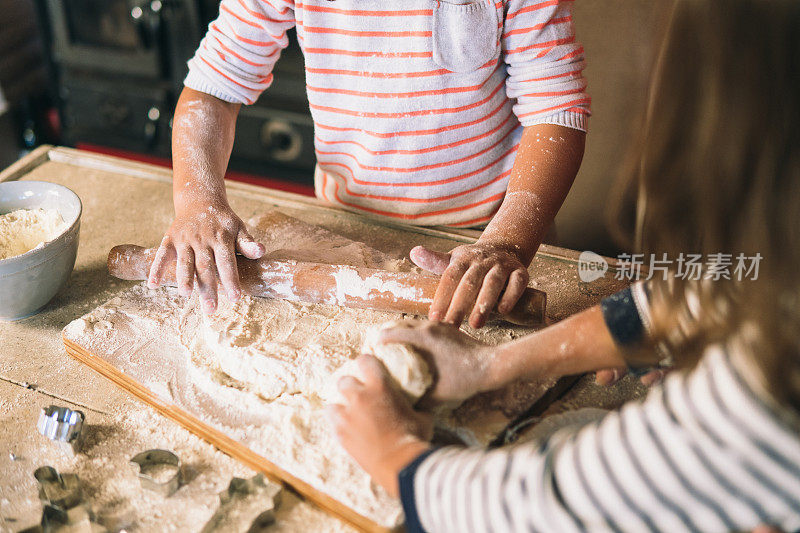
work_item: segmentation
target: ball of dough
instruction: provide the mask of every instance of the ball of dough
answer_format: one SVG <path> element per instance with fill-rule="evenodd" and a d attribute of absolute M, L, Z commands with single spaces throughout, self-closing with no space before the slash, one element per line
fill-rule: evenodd
<path fill-rule="evenodd" d="M 427 391 L 433 383 L 433 376 L 425 359 L 416 349 L 409 345 L 400 343 L 382 344 L 378 342 L 382 330 L 397 327 L 409 327 L 409 323 L 404 321 L 389 322 L 377 327 L 370 328 L 366 333 L 361 352 L 372 354 L 384 364 L 389 375 L 399 389 L 403 391 L 412 403 L 416 403 Z M 340 367 L 331 377 L 331 382 L 325 395 L 328 402 L 335 403 L 342 403 L 343 399 L 338 391 L 338 382 L 343 376 L 350 375 L 364 381 L 356 361 L 352 360 Z"/>

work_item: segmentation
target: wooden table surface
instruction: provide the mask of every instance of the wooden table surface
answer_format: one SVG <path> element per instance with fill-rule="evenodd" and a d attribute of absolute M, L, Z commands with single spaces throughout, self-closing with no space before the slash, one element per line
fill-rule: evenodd
<path fill-rule="evenodd" d="M 136 501 L 149 496 L 133 489 L 126 496 L 137 510 L 146 509 L 148 513 L 133 513 L 140 529 L 198 530 L 216 510 L 217 493 L 226 487 L 232 475 L 247 476 L 253 472 L 157 415 L 64 353 L 60 334 L 63 327 L 132 285 L 109 277 L 105 267 L 108 250 L 118 243 L 157 244 L 173 218 L 170 170 L 65 148 L 42 147 L 2 172 L 0 182 L 15 179 L 43 180 L 66 185 L 80 196 L 83 206 L 80 246 L 75 269 L 66 288 L 38 315 L 16 322 L 0 322 L 0 531 L 15 531 L 37 523 L 41 512 L 33 470 L 47 463 L 64 472 L 76 472 L 89 480 L 87 493 L 103 494 L 115 486 L 115 476 L 133 476 L 126 469 L 127 458 L 149 447 L 168 446 L 190 461 L 198 477 L 166 502 L 149 501 L 137 506 Z M 419 243 L 443 251 L 478 237 L 476 231 L 413 227 L 387 223 L 326 207 L 313 199 L 238 183 L 229 183 L 229 197 L 232 207 L 244 219 L 275 206 L 291 216 L 322 226 L 387 252 L 402 256 Z M 544 246 L 531 266 L 532 280 L 549 295 L 548 317 L 555 321 L 587 307 L 625 285 L 610 274 L 592 283 L 579 282 L 576 268 L 577 252 Z M 84 410 L 93 446 L 74 458 L 55 448 L 35 431 L 39 409 L 52 403 Z M 597 391 L 586 378 L 561 401 L 550 407 L 551 412 L 590 404 L 612 407 L 641 392 L 629 381 L 606 391 Z M 283 531 L 300 530 L 311 518 L 322 521 L 330 531 L 346 527 L 290 495 L 277 515 Z M 104 467 L 109 475 L 96 475 Z"/>

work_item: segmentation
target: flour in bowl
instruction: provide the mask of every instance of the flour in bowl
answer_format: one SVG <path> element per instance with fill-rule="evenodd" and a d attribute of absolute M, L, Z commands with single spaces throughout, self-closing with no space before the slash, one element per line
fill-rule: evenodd
<path fill-rule="evenodd" d="M 56 238 L 67 228 L 60 214 L 56 209 L 36 209 L 20 209 L 0 216 L 0 260 L 21 255 L 46 243 Z"/>

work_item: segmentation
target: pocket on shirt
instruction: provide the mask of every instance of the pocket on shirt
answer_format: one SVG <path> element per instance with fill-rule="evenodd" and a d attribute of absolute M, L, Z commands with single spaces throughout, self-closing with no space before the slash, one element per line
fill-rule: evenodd
<path fill-rule="evenodd" d="M 472 0 L 460 2 L 456 0 L 434 0 L 432 36 L 433 60 L 439 65 L 452 72 L 471 72 L 499 55 L 499 39 L 498 14 L 493 0 Z"/>

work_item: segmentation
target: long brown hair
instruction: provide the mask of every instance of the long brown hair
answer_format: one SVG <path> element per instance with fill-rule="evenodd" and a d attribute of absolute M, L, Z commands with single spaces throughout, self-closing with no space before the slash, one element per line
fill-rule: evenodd
<path fill-rule="evenodd" d="M 730 254 L 735 265 L 737 256 L 760 257 L 758 279 L 689 281 L 676 278 L 653 284 L 655 339 L 669 346 L 679 366 L 691 367 L 710 344 L 737 338 L 744 338 L 770 392 L 780 401 L 800 411 L 800 0 L 677 0 L 656 64 L 648 105 L 630 178 L 638 187 L 636 247 L 643 252 L 677 259 L 681 253 Z"/>

